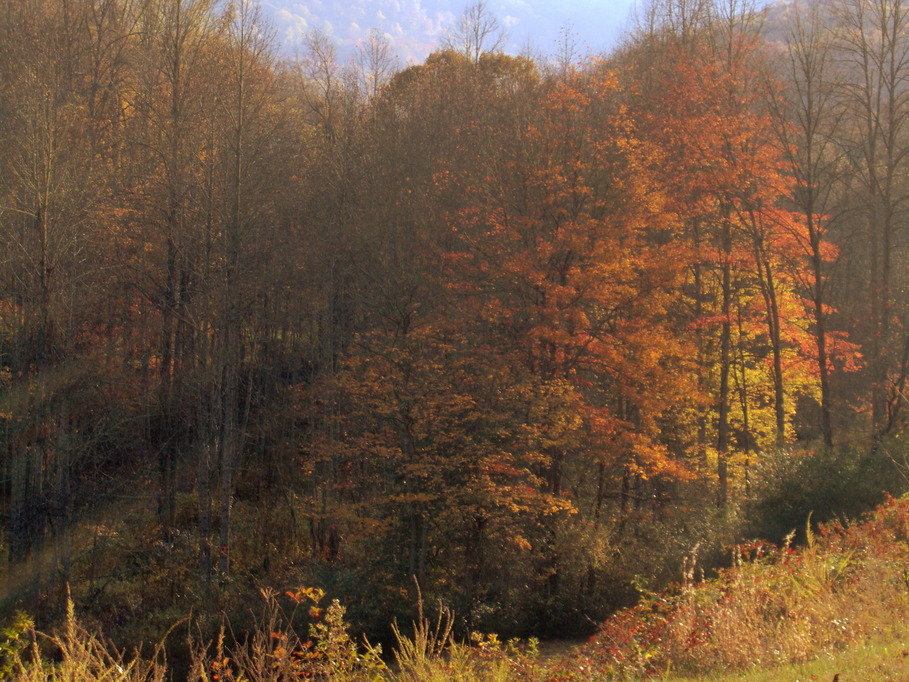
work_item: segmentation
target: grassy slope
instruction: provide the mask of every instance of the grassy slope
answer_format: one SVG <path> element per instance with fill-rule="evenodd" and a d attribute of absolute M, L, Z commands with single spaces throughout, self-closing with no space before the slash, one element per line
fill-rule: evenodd
<path fill-rule="evenodd" d="M 689 579 L 676 594 L 646 594 L 639 605 L 609 618 L 592 642 L 578 650 L 576 664 L 592 672 L 588 679 L 635 678 L 746 680 L 830 680 L 839 672 L 840 679 L 909 680 L 909 496 L 898 500 L 891 499 L 864 520 L 847 527 L 832 525 L 808 534 L 809 546 L 798 551 L 758 544 L 737 553 L 735 565 L 714 579 L 696 584 Z"/>
<path fill-rule="evenodd" d="M 679 681 L 710 680 L 733 682 L 765 682 L 796 681 L 807 682 L 817 680 L 829 682 L 838 674 L 840 682 L 859 680 L 871 682 L 888 680 L 897 681 L 909 680 L 909 632 L 902 628 L 901 632 L 877 638 L 865 643 L 857 644 L 843 651 L 832 654 L 825 654 L 812 661 L 737 674 L 715 674 L 696 677 L 679 677 L 670 674 L 662 679 Z"/>

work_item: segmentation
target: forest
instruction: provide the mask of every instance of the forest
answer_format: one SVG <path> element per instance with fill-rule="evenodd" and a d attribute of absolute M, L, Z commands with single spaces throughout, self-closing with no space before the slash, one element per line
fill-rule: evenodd
<path fill-rule="evenodd" d="M 316 590 L 342 602 L 354 632 L 390 642 L 392 622 L 411 622 L 421 598 L 451 610 L 454 630 L 543 637 L 586 636 L 610 614 L 680 577 L 683 558 L 697 552 L 706 571 L 729 564 L 728 546 L 747 538 L 811 540 L 811 523 L 854 517 L 909 488 L 906 393 L 909 364 L 909 8 L 902 0 L 819 0 L 755 7 L 746 0 L 652 0 L 609 55 L 580 55 L 568 30 L 555 54 L 504 54 L 498 21 L 483 2 L 470 6 L 437 51 L 406 68 L 378 31 L 344 61 L 328 36 L 311 32 L 300 55 L 288 58 L 253 0 L 8 0 L 0 10 L 0 612 L 26 611 L 42 625 L 63 617 L 68 593 L 81 617 L 123 647 L 156 640 L 191 612 L 198 631 L 212 637 L 225 616 L 237 634 L 252 628 L 263 590 Z"/>

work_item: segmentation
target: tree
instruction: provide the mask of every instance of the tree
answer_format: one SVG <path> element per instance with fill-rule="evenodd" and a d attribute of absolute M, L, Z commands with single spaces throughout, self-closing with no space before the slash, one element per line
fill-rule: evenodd
<path fill-rule="evenodd" d="M 812 303 L 817 369 L 820 386 L 820 429 L 825 446 L 831 448 L 834 441 L 832 391 L 830 383 L 831 353 L 828 343 L 830 309 L 828 290 L 829 264 L 835 256 L 834 246 L 825 239 L 830 227 L 842 214 L 836 189 L 841 187 L 842 152 L 835 144 L 846 113 L 834 87 L 840 79 L 833 62 L 835 38 L 826 28 L 826 18 L 821 7 L 795 4 L 787 38 L 787 53 L 781 69 L 787 88 L 782 99 L 772 98 L 773 112 L 778 132 L 794 182 L 793 202 L 800 215 L 799 223 L 804 229 L 792 233 L 797 242 L 794 251 L 807 257 L 810 265 L 800 283 Z"/>
<path fill-rule="evenodd" d="M 387 35 L 381 34 L 375 29 L 369 31 L 366 38 L 358 47 L 356 63 L 363 93 L 366 97 L 375 98 L 381 89 L 391 78 L 398 69 L 399 58 L 395 54 Z"/>
<path fill-rule="evenodd" d="M 248 329 L 256 291 L 253 266 L 257 252 L 254 240 L 262 236 L 264 225 L 270 218 L 268 200 L 276 189 L 263 181 L 262 167 L 268 160 L 268 137 L 274 128 L 271 106 L 274 96 L 271 88 L 270 35 L 261 18 L 259 6 L 248 0 L 241 0 L 228 6 L 226 44 L 228 88 L 223 97 L 223 145 L 219 150 L 222 162 L 220 179 L 224 204 L 220 212 L 221 224 L 217 253 L 222 264 L 215 287 L 214 336 L 215 368 L 213 408 L 217 414 L 219 454 L 220 517 L 219 521 L 219 573 L 223 578 L 229 574 L 231 517 L 235 470 L 241 455 L 247 418 L 242 417 L 243 399 L 240 393 L 240 376 L 244 361 L 244 338 L 254 338 L 253 332 L 243 333 Z M 203 533 L 203 571 L 205 567 L 205 538 Z M 250 397 L 247 393 L 245 411 L 248 416 Z"/>
<path fill-rule="evenodd" d="M 80 141 L 88 126 L 79 74 L 80 58 L 86 38 L 84 13 L 57 14 L 50 2 L 9 8 L 0 29 L 10 38 L 0 50 L 0 67 L 3 73 L 0 168 L 0 242 L 4 253 L 0 288 L 3 328 L 0 362 L 5 374 L 4 391 L 5 473 L 9 482 L 7 524 L 10 563 L 18 562 L 43 543 L 47 534 L 65 544 L 73 510 L 72 477 L 77 451 L 68 438 L 72 420 L 79 419 L 76 395 L 84 374 L 74 359 L 81 325 L 90 317 L 91 285 L 95 276 L 87 253 L 94 238 L 104 242 L 96 212 L 100 194 L 92 182 L 96 177 L 92 156 Z M 36 560 L 33 579 L 39 584 L 44 570 Z M 66 550 L 59 559 L 68 568 L 70 559 Z"/>
<path fill-rule="evenodd" d="M 450 50 L 459 53 L 472 63 L 477 64 L 484 53 L 494 53 L 503 48 L 507 40 L 507 34 L 500 26 L 498 19 L 489 11 L 485 0 L 479 0 L 465 8 L 454 26 L 444 38 L 442 44 L 443 49 Z"/>
<path fill-rule="evenodd" d="M 157 0 L 145 6 L 141 24 L 145 57 L 136 96 L 138 136 L 147 154 L 142 161 L 149 181 L 138 194 L 146 203 L 138 208 L 146 227 L 141 237 L 135 284 L 161 316 L 156 350 L 158 419 L 153 428 L 159 444 L 158 470 L 160 494 L 159 514 L 165 536 L 169 536 L 174 519 L 178 452 L 192 441 L 190 426 L 194 419 L 185 381 L 191 374 L 194 342 L 190 308 L 198 291 L 200 263 L 197 256 L 204 252 L 208 207 L 199 200 L 203 193 L 205 133 L 211 112 L 205 108 L 205 99 L 202 82 L 210 72 L 208 41 L 212 33 L 210 8 L 207 0 Z"/>
<path fill-rule="evenodd" d="M 756 441 L 757 404 L 772 405 L 773 446 L 780 447 L 788 440 L 789 403 L 805 386 L 788 355 L 804 353 L 803 332 L 786 322 L 782 310 L 800 310 L 795 301 L 794 273 L 800 266 L 791 268 L 791 235 L 802 230 L 785 204 L 792 191 L 783 163 L 784 149 L 777 140 L 768 111 L 769 94 L 767 72 L 748 8 L 735 5 L 718 11 L 711 24 L 682 42 L 669 42 L 665 48 L 672 56 L 660 72 L 650 76 L 652 85 L 637 102 L 648 109 L 642 116 L 664 156 L 661 176 L 681 220 L 689 261 L 688 306 L 698 343 L 701 385 L 715 400 L 712 426 L 701 417 L 699 441 L 706 444 L 709 431 L 714 432 L 719 499 L 723 505 L 729 494 L 729 460 L 735 444 L 748 452 Z M 734 398 L 738 387 L 739 408 Z M 757 371 L 765 361 L 767 370 Z"/>
<path fill-rule="evenodd" d="M 523 127 L 496 132 L 497 145 L 471 145 L 479 154 L 471 172 L 446 173 L 443 188 L 464 202 L 447 216 L 452 234 L 442 255 L 449 289 L 456 297 L 450 307 L 457 329 L 470 329 L 479 341 L 475 362 L 504 368 L 512 379 L 498 383 L 523 386 L 511 446 L 514 453 L 535 462 L 542 493 L 570 497 L 567 481 L 574 479 L 597 498 L 587 507 L 597 516 L 608 493 L 603 479 L 616 483 L 620 518 L 631 512 L 633 488 L 654 480 L 687 478 L 686 452 L 673 449 L 665 427 L 679 391 L 693 392 L 691 384 L 677 381 L 690 353 L 668 311 L 681 273 L 677 251 L 667 242 L 674 223 L 657 188 L 647 180 L 652 168 L 651 148 L 634 137 L 632 122 L 619 104 L 615 81 L 605 70 L 594 69 L 542 90 L 540 102 Z M 565 570 L 558 552 L 558 515 L 547 522 L 546 592 L 555 595 Z M 526 453 L 520 454 L 521 433 L 527 438 Z M 587 500 L 576 499 L 571 505 L 587 505 Z"/>
<path fill-rule="evenodd" d="M 909 14 L 902 2 L 880 1 L 843 4 L 838 10 L 837 56 L 845 71 L 840 93 L 849 124 L 841 128 L 840 143 L 853 170 L 855 209 L 863 227 L 859 245 L 864 259 L 854 261 L 866 274 L 865 288 L 870 307 L 867 327 L 860 325 L 860 340 L 866 353 L 873 440 L 877 440 L 894 428 L 902 400 L 897 394 L 905 379 L 909 364 L 900 360 L 899 346 L 906 312 L 894 296 L 894 248 L 903 229 L 906 194 L 900 179 L 906 172 L 907 155 L 906 150 L 909 99 L 905 96 L 904 85 L 909 64 L 909 42 L 906 31 Z M 856 319 L 867 318 L 864 308 L 860 316 L 855 312 Z"/>

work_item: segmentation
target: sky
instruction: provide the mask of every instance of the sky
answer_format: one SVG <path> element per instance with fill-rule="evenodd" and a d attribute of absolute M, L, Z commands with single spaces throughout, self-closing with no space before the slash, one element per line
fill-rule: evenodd
<path fill-rule="evenodd" d="M 273 22 L 283 51 L 291 55 L 300 47 L 302 34 L 313 29 L 319 29 L 334 40 L 341 56 L 349 56 L 371 28 L 386 35 L 404 65 L 422 62 L 437 46 L 471 0 L 262 0 L 262 6 Z M 509 35 L 505 51 L 517 55 L 532 46 L 534 54 L 551 55 L 557 53 L 567 31 L 580 55 L 595 54 L 612 48 L 627 25 L 634 0 L 487 0 L 487 7 Z"/>

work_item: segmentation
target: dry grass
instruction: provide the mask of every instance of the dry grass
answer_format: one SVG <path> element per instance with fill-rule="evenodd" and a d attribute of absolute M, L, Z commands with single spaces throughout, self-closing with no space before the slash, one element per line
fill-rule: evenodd
<path fill-rule="evenodd" d="M 548 660 L 539 658 L 536 643 L 501 642 L 493 635 L 476 635 L 469 645 L 452 638 L 454 615 L 440 605 L 434 617 L 424 614 L 422 601 L 410 636 L 394 625 L 396 666 L 389 670 L 374 647 L 357 644 L 348 636 L 343 607 L 335 601 L 323 609 L 321 590 L 303 589 L 288 594 L 293 611 L 286 614 L 273 593 L 263 593 L 265 605 L 255 633 L 241 642 L 224 629 L 214 643 L 192 642 L 191 680 L 275 681 L 303 679 L 420 682 L 477 682 L 598 680 L 613 679 L 798 680 L 863 679 L 909 679 L 909 567 L 909 498 L 888 501 L 867 520 L 849 528 L 829 526 L 809 538 L 803 551 L 757 544 L 737 549 L 733 566 L 713 580 L 695 582 L 694 556 L 686 568 L 686 579 L 676 594 L 645 594 L 640 605 L 612 616 L 594 639 L 569 657 Z M 2 633 L 0 640 L 0 677 L 18 680 L 91 680 L 154 681 L 168 679 L 163 642 L 148 660 L 127 656 L 78 624 L 71 602 L 62 632 L 48 636 L 37 634 L 23 618 Z M 313 620 L 303 635 L 293 629 L 295 610 L 306 609 Z"/>
<path fill-rule="evenodd" d="M 824 654 L 814 660 L 766 669 L 760 669 L 739 673 L 725 673 L 707 674 L 696 677 L 679 677 L 671 675 L 662 678 L 686 682 L 697 680 L 732 682 L 777 682 L 781 680 L 808 682 L 818 681 L 829 682 L 837 676 L 841 682 L 852 680 L 876 680 L 898 681 L 909 680 L 909 631 L 904 630 L 899 634 L 884 635 L 853 645 L 842 651 Z"/>
<path fill-rule="evenodd" d="M 151 660 L 143 660 L 137 655 L 129 657 L 78 624 L 71 599 L 68 603 L 66 620 L 62 632 L 50 636 L 37 633 L 22 621 L 15 627 L 5 630 L 4 650 L 7 655 L 4 667 L 5 678 L 25 682 L 46 682 L 55 681 L 78 682 L 91 680 L 102 682 L 160 682 L 168 678 L 162 645 L 156 648 Z M 27 646 L 20 646 L 24 634 L 30 635 L 31 643 Z M 43 654 L 41 649 L 49 649 L 54 652 L 52 658 Z"/>
<path fill-rule="evenodd" d="M 689 578 L 675 595 L 645 595 L 641 604 L 610 619 L 580 657 L 594 675 L 628 677 L 665 674 L 670 671 L 692 675 L 721 675 L 802 663 L 864 645 L 888 634 L 891 624 L 903 623 L 909 613 L 909 500 L 890 500 L 865 522 L 847 529 L 837 526 L 824 527 L 818 537 L 808 533 L 808 546 L 798 553 L 786 545 L 780 548 L 757 544 L 737 550 L 733 567 L 723 572 L 718 578 L 696 584 Z"/>

